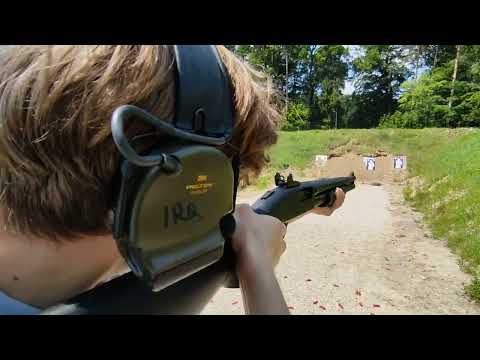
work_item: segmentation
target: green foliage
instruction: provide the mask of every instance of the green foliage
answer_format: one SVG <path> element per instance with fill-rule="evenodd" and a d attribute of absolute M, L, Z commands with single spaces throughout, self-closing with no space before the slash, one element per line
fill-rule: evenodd
<path fill-rule="evenodd" d="M 476 126 L 480 126 L 480 91 L 477 86 L 477 90 L 469 93 L 463 94 L 461 103 L 454 109 L 459 113 L 460 117 L 460 121 L 459 126 L 470 127 Z"/>
<path fill-rule="evenodd" d="M 290 131 L 293 130 L 304 130 L 308 128 L 309 123 L 308 123 L 310 116 L 310 109 L 302 103 L 289 103 L 286 119 L 282 127 L 282 130 Z"/>
<path fill-rule="evenodd" d="M 468 295 L 477 302 L 480 303 L 480 278 L 476 277 L 471 283 L 465 286 L 465 289 Z"/>
<path fill-rule="evenodd" d="M 375 45 L 359 46 L 359 56 L 352 59 L 348 47 L 340 45 L 226 45 L 235 53 L 269 74 L 281 92 L 292 103 L 303 103 L 310 109 L 308 119 L 296 115 L 288 121 L 297 129 L 321 129 L 334 127 L 337 119 L 339 128 L 373 128 L 379 126 L 383 128 L 464 127 L 480 127 L 480 45 Z M 353 80 L 356 89 L 352 95 L 343 95 L 342 91 L 347 79 Z M 452 80 L 455 62 L 458 66 L 455 81 Z M 457 49 L 460 55 L 456 63 Z M 302 119 L 298 124 L 296 119 Z"/>
<path fill-rule="evenodd" d="M 449 246 L 464 259 L 464 269 L 476 276 L 480 276 L 480 156 L 480 131 L 472 130 L 459 137 L 451 137 L 444 145 L 436 146 L 422 155 L 421 162 L 415 166 L 416 175 L 420 175 L 425 180 L 425 185 L 415 190 L 415 194 L 409 198 L 414 206 L 425 214 L 425 219 L 431 226 L 434 236 L 448 241 Z"/>
<path fill-rule="evenodd" d="M 459 58 L 458 76 L 455 82 L 452 81 L 453 69 L 454 65 L 452 61 L 438 67 L 422 76 L 416 81 L 405 82 L 402 86 L 403 92 L 399 100 L 398 111 L 384 117 L 380 122 L 380 127 L 407 127 L 411 128 L 432 127 L 471 127 L 480 126 L 480 46 L 463 46 L 464 55 Z M 453 88 L 453 97 L 451 96 Z"/>
<path fill-rule="evenodd" d="M 380 127 L 407 128 L 440 127 L 445 126 L 451 118 L 455 115 L 448 106 L 448 101 L 445 95 L 450 93 L 450 82 L 442 79 L 435 80 L 428 74 L 421 77 L 416 81 L 405 82 L 402 86 L 403 93 L 399 100 L 398 110 L 392 114 L 384 116 L 380 122 Z"/>
<path fill-rule="evenodd" d="M 321 91 L 316 101 L 320 115 L 316 120 L 324 120 L 319 123 L 328 128 L 333 127 L 336 112 L 337 118 L 342 106 L 342 94 L 341 92 L 345 85 L 345 81 L 348 74 L 348 65 L 345 60 L 348 56 L 348 51 L 345 47 L 336 45 L 328 45 L 321 48 L 318 53 L 319 60 L 321 64 L 320 83 L 320 87 Z"/>
<path fill-rule="evenodd" d="M 351 95 L 343 95 L 340 99 L 340 105 L 338 117 L 339 121 L 338 128 L 353 128 L 353 119 L 355 114 L 358 110 L 356 103 Z"/>
<path fill-rule="evenodd" d="M 404 153 L 409 156 L 410 172 L 421 169 L 427 153 L 437 152 L 448 144 L 454 139 L 471 132 L 463 129 L 437 129 L 433 128 L 420 130 L 410 129 L 366 129 L 312 130 L 297 132 L 280 132 L 279 141 L 271 150 L 269 154 L 271 160 L 270 167 L 279 170 L 285 163 L 300 169 L 306 168 L 313 164 L 314 155 L 327 153 L 341 146 L 344 150 L 367 155 L 379 149 L 389 152 Z M 480 132 L 475 132 L 479 137 Z"/>
<path fill-rule="evenodd" d="M 422 59 L 425 65 L 432 69 L 437 67 L 442 66 L 449 62 L 455 58 L 456 48 L 455 50 L 455 45 L 426 45 L 422 53 Z"/>
<path fill-rule="evenodd" d="M 248 61 L 253 66 L 265 72 L 271 76 L 276 84 L 282 89 L 285 85 L 285 46 L 279 45 L 239 45 L 236 50 L 237 55 Z"/>
<path fill-rule="evenodd" d="M 362 46 L 364 54 L 353 61 L 353 68 L 356 74 L 354 98 L 358 109 L 352 121 L 366 127 L 376 127 L 379 123 L 381 117 L 395 111 L 397 104 L 397 96 L 400 90 L 400 86 L 408 77 L 411 73 L 407 66 L 408 54 L 404 47 L 395 45 L 370 45 L 366 46 Z"/>
<path fill-rule="evenodd" d="M 254 66 L 263 70 L 269 74 L 282 93 L 288 96 L 289 100 L 297 103 L 301 102 L 311 109 L 307 123 L 313 126 L 320 126 L 325 119 L 325 124 L 333 124 L 333 113 L 340 110 L 341 92 L 344 86 L 348 71 L 348 48 L 340 45 L 238 45 L 235 51 L 239 56 L 247 60 Z"/>

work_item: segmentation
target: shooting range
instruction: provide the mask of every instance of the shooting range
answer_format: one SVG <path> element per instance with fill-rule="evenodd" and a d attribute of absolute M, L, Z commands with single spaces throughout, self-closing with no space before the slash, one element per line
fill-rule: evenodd
<path fill-rule="evenodd" d="M 376 159 L 372 157 L 364 157 L 363 160 L 364 166 L 367 171 L 375 171 L 376 169 Z"/>
<path fill-rule="evenodd" d="M 5 80 L 0 95 L 2 153 L 5 159 L 1 179 L 5 185 L 0 206 L 4 219 L 0 257 L 0 315 L 31 315 L 42 311 L 42 315 L 180 315 L 191 314 L 214 315 L 354 315 L 480 315 L 480 186 L 476 186 L 480 167 L 480 45 L 424 45 L 295 45 L 70 45 L 0 46 L 0 78 Z M 54 89 L 53 101 L 41 100 Z M 446 20 L 439 27 L 451 27 Z"/>
<path fill-rule="evenodd" d="M 315 165 L 318 167 L 325 167 L 327 163 L 328 159 L 328 156 L 326 155 L 316 155 L 315 158 Z"/>
<path fill-rule="evenodd" d="M 405 170 L 407 166 L 407 161 L 406 156 L 394 156 L 393 161 L 393 168 L 396 170 Z"/>
<path fill-rule="evenodd" d="M 392 155 L 379 150 L 378 152 L 371 155 L 365 155 L 348 153 L 340 156 L 332 155 L 315 155 L 312 160 L 313 164 L 312 173 L 313 177 L 323 177 L 346 176 L 353 171 L 359 181 L 369 182 L 373 181 L 388 182 L 401 182 L 407 177 L 407 157 L 404 155 Z"/>

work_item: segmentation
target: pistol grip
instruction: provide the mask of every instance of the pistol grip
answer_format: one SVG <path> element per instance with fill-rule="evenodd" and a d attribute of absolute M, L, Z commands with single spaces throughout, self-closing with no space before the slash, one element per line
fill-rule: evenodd
<path fill-rule="evenodd" d="M 328 207 L 332 207 L 336 200 L 336 189 L 335 189 L 331 191 L 329 195 L 329 200 L 326 206 Z"/>
<path fill-rule="evenodd" d="M 229 288 L 239 288 L 239 281 L 236 272 L 236 263 L 234 254 L 233 249 L 231 243 L 231 238 L 235 230 L 236 223 L 233 214 L 229 214 L 221 219 L 220 224 L 220 228 L 223 236 L 225 240 L 224 253 L 222 260 L 220 260 L 224 262 L 227 272 L 226 278 L 225 282 L 224 287 Z"/>

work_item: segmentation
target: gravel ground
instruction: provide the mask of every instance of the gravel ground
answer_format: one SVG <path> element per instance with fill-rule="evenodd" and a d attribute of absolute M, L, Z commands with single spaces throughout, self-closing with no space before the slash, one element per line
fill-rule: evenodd
<path fill-rule="evenodd" d="M 373 186 L 360 183 L 355 190 L 349 193 L 343 206 L 330 217 L 308 215 L 289 226 L 286 238 L 287 250 L 276 270 L 277 276 L 292 314 L 480 314 L 480 306 L 468 300 L 462 286 L 469 281 L 469 276 L 460 270 L 457 257 L 448 249 L 443 241 L 433 238 L 422 222 L 421 215 L 403 204 L 401 185 L 389 185 Z M 239 315 L 244 313 L 240 291 L 236 289 L 221 289 L 204 309 L 203 314 L 218 314 Z M 261 193 L 241 193 L 239 201 L 253 203 Z"/>

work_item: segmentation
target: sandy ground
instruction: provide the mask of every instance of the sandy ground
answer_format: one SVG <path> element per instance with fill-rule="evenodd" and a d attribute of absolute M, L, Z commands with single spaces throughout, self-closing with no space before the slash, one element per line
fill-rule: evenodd
<path fill-rule="evenodd" d="M 286 238 L 287 249 L 276 271 L 281 286 L 292 314 L 480 314 L 480 307 L 467 299 L 462 286 L 469 281 L 469 276 L 460 270 L 457 257 L 448 249 L 443 241 L 433 238 L 422 224 L 421 215 L 403 204 L 401 186 L 392 184 L 379 186 L 359 184 L 356 189 L 348 194 L 345 205 L 330 217 L 308 215 L 289 226 Z M 237 315 L 244 314 L 240 291 L 236 289 L 221 289 L 204 310 L 202 314 L 222 314 Z M 240 193 L 241 202 L 253 202 L 261 193 Z"/>

